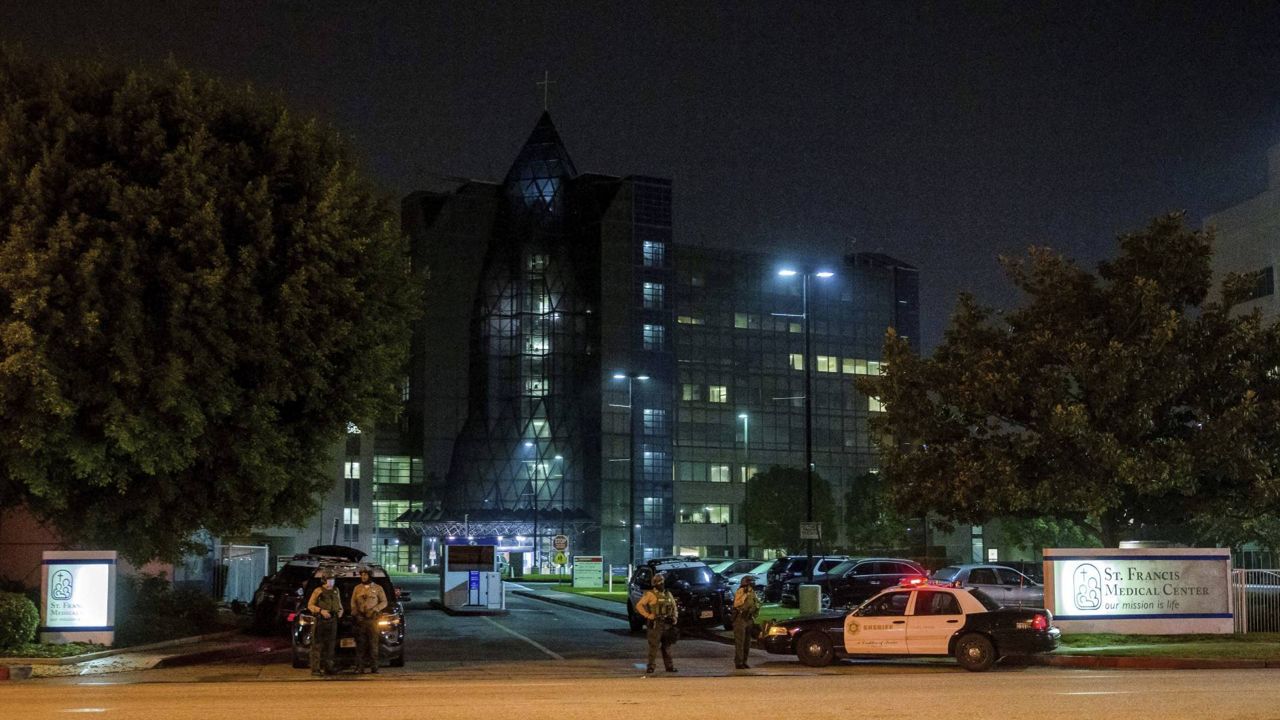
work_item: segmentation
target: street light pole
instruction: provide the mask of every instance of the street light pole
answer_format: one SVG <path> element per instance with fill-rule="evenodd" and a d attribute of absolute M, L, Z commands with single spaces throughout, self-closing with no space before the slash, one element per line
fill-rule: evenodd
<path fill-rule="evenodd" d="M 808 305 L 808 299 L 811 271 L 805 270 L 803 277 L 802 300 L 802 310 L 804 317 L 804 333 L 805 347 L 804 354 L 805 390 L 805 459 L 806 481 L 806 523 L 813 523 L 813 472 L 812 449 L 812 369 L 815 362 L 811 348 L 811 315 Z M 806 541 L 807 559 L 807 579 L 810 585 L 813 581 L 813 541 L 811 537 Z"/>
<path fill-rule="evenodd" d="M 750 485 L 749 462 L 749 414 L 741 413 L 738 417 L 743 421 L 744 435 L 744 448 L 742 469 L 744 488 L 744 497 L 742 517 L 742 522 L 744 529 L 744 548 L 743 555 L 750 559 L 749 513 L 748 513 Z"/>
<path fill-rule="evenodd" d="M 779 270 L 779 276 L 788 277 L 802 274 L 802 315 L 804 323 L 804 372 L 805 390 L 804 394 L 805 420 L 805 461 L 806 483 L 806 522 L 811 529 L 813 521 L 813 469 L 812 446 L 812 375 L 815 359 L 812 354 L 812 323 L 808 301 L 812 276 L 827 279 L 833 277 L 833 272 L 820 270 L 815 273 L 812 269 L 807 268 L 800 272 L 790 269 Z M 807 567 L 806 575 L 808 583 L 812 584 L 814 567 L 813 554 L 814 540 L 809 537 L 806 541 Z"/>
<path fill-rule="evenodd" d="M 634 565 L 636 556 L 635 550 L 637 525 L 636 520 L 635 484 L 637 451 L 636 442 L 636 420 L 633 384 L 634 380 L 647 381 L 649 376 L 632 372 L 616 373 L 612 376 L 616 380 L 626 379 L 628 391 L 629 431 L 629 446 L 628 523 L 628 565 Z"/>

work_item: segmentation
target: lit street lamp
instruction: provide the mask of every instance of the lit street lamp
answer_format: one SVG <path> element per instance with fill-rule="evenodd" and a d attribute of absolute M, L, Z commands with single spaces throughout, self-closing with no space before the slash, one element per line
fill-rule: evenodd
<path fill-rule="evenodd" d="M 618 372 L 612 376 L 614 380 L 626 380 L 628 389 L 629 431 L 629 469 L 628 506 L 629 518 L 628 565 L 635 565 L 635 548 L 636 530 L 639 526 L 636 522 L 635 503 L 636 449 L 636 420 L 633 387 L 633 381 L 646 381 L 650 379 L 648 375 L 631 372 L 624 373 Z"/>
<path fill-rule="evenodd" d="M 802 276 L 802 314 L 804 325 L 804 363 L 805 387 L 804 399 L 805 407 L 805 459 L 806 481 L 806 523 L 813 523 L 813 471 L 812 448 L 812 369 L 814 362 L 811 345 L 812 324 L 809 310 L 808 301 L 811 278 L 815 276 L 821 279 L 828 279 L 834 276 L 832 271 L 806 269 L 802 271 L 787 268 L 778 271 L 779 276 L 786 277 Z M 806 541 L 807 567 L 807 582 L 813 583 L 813 539 L 809 537 Z"/>

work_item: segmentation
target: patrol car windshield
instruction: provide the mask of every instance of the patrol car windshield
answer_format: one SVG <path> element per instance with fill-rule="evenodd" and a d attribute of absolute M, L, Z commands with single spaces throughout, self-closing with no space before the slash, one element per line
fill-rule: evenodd
<path fill-rule="evenodd" d="M 678 582 L 682 582 L 691 585 L 708 585 L 713 583 L 713 572 L 710 567 L 691 567 L 671 569 L 662 571 L 668 585 Z"/>
<path fill-rule="evenodd" d="M 986 610 L 991 611 L 997 610 L 1002 606 L 983 591 L 975 588 L 967 588 L 968 592 L 982 604 Z"/>
<path fill-rule="evenodd" d="M 335 579 L 335 587 L 339 591 L 341 600 L 345 608 L 349 609 L 351 596 L 354 589 L 360 582 L 359 577 L 341 577 Z M 389 603 L 394 602 L 394 590 L 388 578 L 382 577 L 376 577 L 371 580 L 382 588 Z M 319 579 L 314 579 L 308 584 L 304 599 L 309 598 L 313 590 L 320 585 Z"/>

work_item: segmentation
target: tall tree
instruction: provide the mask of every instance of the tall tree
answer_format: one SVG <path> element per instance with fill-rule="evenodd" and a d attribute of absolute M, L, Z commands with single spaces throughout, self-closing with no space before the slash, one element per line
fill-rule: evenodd
<path fill-rule="evenodd" d="M 765 471 L 757 474 L 749 480 L 750 486 L 744 506 L 745 520 L 751 532 L 752 545 L 767 548 L 782 548 L 792 552 L 806 545 L 800 538 L 800 523 L 806 521 L 807 478 L 804 469 L 774 466 Z M 836 529 L 834 525 L 836 515 L 830 485 L 815 471 L 813 475 L 813 520 L 821 523 L 824 537 L 833 537 Z M 824 539 L 823 544 L 829 544 L 830 540 Z"/>
<path fill-rule="evenodd" d="M 878 551 L 906 548 L 911 543 L 908 534 L 908 520 L 893 504 L 890 489 L 881 472 L 865 473 L 855 480 L 846 498 L 844 516 L 847 540 L 852 551 Z"/>
<path fill-rule="evenodd" d="M 328 486 L 321 467 L 348 420 L 366 421 L 393 407 L 416 292 L 407 274 L 407 251 L 390 205 L 359 177 L 340 135 L 316 121 L 294 117 L 275 99 L 168 66 L 126 71 L 92 64 L 40 65 L 11 50 L 0 50 L 0 436 L 0 506 L 24 505 L 74 541 L 118 548 L 133 559 L 173 558 L 197 528 L 224 535 L 259 525 L 300 522 L 314 509 L 316 492 Z"/>
<path fill-rule="evenodd" d="M 1055 517 L 1085 526 L 1106 545 L 1142 532 L 1171 533 L 1184 529 L 1199 542 L 1235 544 L 1252 538 L 1252 526 L 1280 513 L 1280 393 L 1274 369 L 1280 366 L 1280 333 L 1256 314 L 1237 316 L 1230 309 L 1243 294 L 1248 278 L 1228 277 L 1221 298 L 1210 300 L 1212 238 L 1208 232 L 1192 231 L 1179 213 L 1156 219 L 1142 231 L 1120 237 L 1118 255 L 1091 273 L 1046 248 L 1032 248 L 1025 259 L 1004 261 L 1010 278 L 1026 298 L 1023 305 L 1003 315 L 962 295 L 942 343 L 930 358 L 914 357 L 906 343 L 890 332 L 883 349 L 888 372 L 861 387 L 886 402 L 886 412 L 874 425 L 896 440 L 881 447 L 883 470 L 898 504 L 913 511 L 928 510 L 954 520 L 979 523 L 994 517 Z"/>

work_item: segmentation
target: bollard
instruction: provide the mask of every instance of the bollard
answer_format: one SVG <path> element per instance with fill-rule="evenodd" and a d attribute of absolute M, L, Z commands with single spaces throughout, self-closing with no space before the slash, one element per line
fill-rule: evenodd
<path fill-rule="evenodd" d="M 800 614 L 805 615 L 818 613 L 821 609 L 821 586 L 814 584 L 802 584 L 799 588 L 799 594 L 798 601 Z"/>

